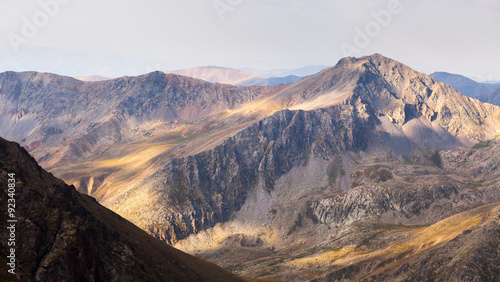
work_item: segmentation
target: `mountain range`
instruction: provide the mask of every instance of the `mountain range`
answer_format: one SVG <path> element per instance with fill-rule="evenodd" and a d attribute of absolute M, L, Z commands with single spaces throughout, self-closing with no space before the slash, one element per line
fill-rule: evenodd
<path fill-rule="evenodd" d="M 264 77 L 243 72 L 235 69 L 229 68 L 210 66 L 204 67 L 197 67 L 171 71 L 167 73 L 171 73 L 190 77 L 204 80 L 213 83 L 218 83 L 229 84 L 237 86 L 271 86 L 295 82 L 301 79 L 301 77 L 294 75 L 288 75 L 280 77 Z"/>
<path fill-rule="evenodd" d="M 113 79 L 111 78 L 105 77 L 97 75 L 92 75 L 88 76 L 80 76 L 75 78 L 82 81 L 96 82 L 94 81 L 103 81 Z"/>
<path fill-rule="evenodd" d="M 314 280 L 457 280 L 488 281 L 499 277 L 498 258 L 500 178 L 499 161 L 500 107 L 465 96 L 451 86 L 382 55 L 375 55 L 358 58 L 344 58 L 335 65 L 295 82 L 270 86 L 237 86 L 215 83 L 171 73 L 155 72 L 135 77 L 123 77 L 105 81 L 87 82 L 57 75 L 31 72 L 0 74 L 0 136 L 20 143 L 48 171 L 127 219 L 151 235 L 184 251 L 214 262 L 241 276 L 295 281 Z M 241 77 L 227 76 L 237 82 Z"/>

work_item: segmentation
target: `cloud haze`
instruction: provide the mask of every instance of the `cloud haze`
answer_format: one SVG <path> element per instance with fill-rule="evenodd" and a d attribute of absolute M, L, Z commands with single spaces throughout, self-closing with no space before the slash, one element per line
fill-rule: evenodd
<path fill-rule="evenodd" d="M 365 0 L 314 0 L 308 1 L 286 0 L 182 0 L 109 1 L 49 0 L 30 1 L 24 0 L 4 0 L 0 5 L 0 70 L 32 70 L 54 72 L 73 76 L 93 74 L 108 76 L 134 75 L 157 69 L 168 70 L 203 65 L 262 68 L 291 68 L 315 64 L 332 65 L 345 55 L 340 48 L 343 41 L 352 45 L 357 29 L 362 30 L 374 19 L 373 14 L 384 10 L 392 0 L 381 1 Z M 500 0 L 457 1 L 445 0 L 400 0 L 401 13 L 393 14 L 389 24 L 381 29 L 355 56 L 379 53 L 401 61 L 420 71 L 428 73 L 441 70 L 487 79 L 500 80 Z M 31 38 L 24 38 L 16 53 L 11 43 L 13 33 L 21 37 L 26 21 L 33 22 L 37 20 L 40 27 Z M 57 2 L 60 8 L 44 22 L 42 6 Z"/>

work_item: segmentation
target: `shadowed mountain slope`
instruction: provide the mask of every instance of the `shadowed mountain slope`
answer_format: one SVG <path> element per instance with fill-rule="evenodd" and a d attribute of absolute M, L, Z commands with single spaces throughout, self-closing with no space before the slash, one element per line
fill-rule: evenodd
<path fill-rule="evenodd" d="M 293 83 L 271 87 L 238 87 L 210 83 L 182 76 L 157 72 L 142 76 L 88 83 L 62 78 L 44 80 L 42 74 L 3 74 L 13 76 L 3 82 L 0 94 L 7 104 L 2 109 L 5 132 L 30 132 L 23 144 L 54 173 L 153 235 L 182 249 L 214 261 L 242 275 L 298 281 L 317 278 L 348 265 L 335 260 L 349 252 L 357 263 L 367 251 L 377 250 L 449 217 L 476 207 L 500 201 L 495 157 L 483 162 L 479 156 L 498 156 L 498 133 L 500 129 L 500 108 L 465 96 L 453 88 L 394 60 L 376 54 L 368 57 L 341 59 L 337 65 Z M 55 103 L 57 110 L 49 109 L 46 103 Z M 67 102 L 58 105 L 56 98 Z"/>
<path fill-rule="evenodd" d="M 2 232 L 0 249 L 2 265 L 0 275 L 1 281 L 9 281 L 18 279 L 22 281 L 203 281 L 246 281 L 213 264 L 183 253 L 150 236 L 126 220 L 98 204 L 93 198 L 83 195 L 42 169 L 28 153 L 18 145 L 0 138 L 0 179 L 2 188 L 0 192 L 2 203 L 6 203 L 8 197 L 6 193 L 9 174 L 14 173 L 16 191 L 14 197 L 16 201 L 15 214 L 16 220 L 16 254 L 17 264 L 15 277 L 7 272 L 5 259 L 10 248 L 7 244 L 8 232 Z M 7 221 L 5 209 L 7 205 L 3 205 L 1 217 L 2 223 Z"/>

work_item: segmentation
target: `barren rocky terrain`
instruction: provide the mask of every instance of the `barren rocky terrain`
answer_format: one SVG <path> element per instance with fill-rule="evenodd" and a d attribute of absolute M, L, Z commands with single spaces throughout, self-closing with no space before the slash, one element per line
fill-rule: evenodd
<path fill-rule="evenodd" d="M 453 88 L 394 60 L 376 54 L 360 58 L 343 58 L 337 65 L 293 83 L 270 87 L 233 87 L 161 72 L 97 82 L 85 82 L 49 74 L 27 73 L 0 73 L 1 124 L 0 135 L 19 142 L 47 169 L 152 235 L 184 251 L 214 262 L 240 275 L 291 281 L 320 280 L 372 280 L 385 279 L 406 280 L 472 279 L 487 281 L 498 277 L 498 267 L 492 264 L 495 254 L 494 246 L 485 250 L 491 259 L 479 259 L 480 246 L 492 246 L 498 242 L 499 161 L 500 108 L 465 96 Z M 472 237 L 484 231 L 486 235 Z"/>
<path fill-rule="evenodd" d="M 9 199 L 15 199 L 15 246 L 7 245 L 10 234 L 6 232 L 1 233 L 0 251 L 1 255 L 0 280 L 5 281 L 195 281 L 245 281 L 245 280 L 213 264 L 183 253 L 152 237 L 115 213 L 98 204 L 93 198 L 79 193 L 74 189 L 41 168 L 31 156 L 17 144 L 0 138 L 0 179 L 1 187 L 0 194 L 3 204 Z M 14 248 L 16 260 L 15 275 L 7 272 L 6 255 Z M 11 173 L 15 182 L 15 195 L 11 198 L 7 193 L 7 185 Z M 2 222 L 7 222 L 6 204 L 0 216 Z"/>

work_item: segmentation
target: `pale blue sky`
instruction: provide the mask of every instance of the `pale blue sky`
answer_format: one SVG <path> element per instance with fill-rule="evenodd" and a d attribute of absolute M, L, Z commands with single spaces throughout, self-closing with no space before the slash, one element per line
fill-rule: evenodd
<path fill-rule="evenodd" d="M 500 0 L 307 0 L 145 0 L 141 1 L 119 0 L 102 1 L 92 0 L 0 0 L 0 70 L 36 70 L 75 76 L 95 74 L 107 76 L 136 75 L 158 69 L 163 71 L 202 65 L 212 65 L 271 69 L 276 68 L 294 68 L 306 65 L 332 65 L 347 54 L 340 47 L 349 45 L 356 48 L 355 56 L 377 53 L 396 59 L 422 72 L 447 71 L 488 80 L 500 80 Z M 374 14 L 400 2 L 396 13 L 391 13 L 391 19 L 378 28 L 372 24 L 376 21 Z M 358 29 L 363 31 L 368 27 L 372 35 L 356 47 L 355 38 Z M 44 9 L 41 3 L 57 3 L 58 8 Z M 25 26 L 35 25 L 36 31 Z"/>

